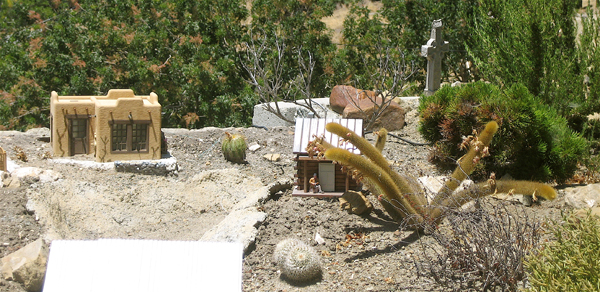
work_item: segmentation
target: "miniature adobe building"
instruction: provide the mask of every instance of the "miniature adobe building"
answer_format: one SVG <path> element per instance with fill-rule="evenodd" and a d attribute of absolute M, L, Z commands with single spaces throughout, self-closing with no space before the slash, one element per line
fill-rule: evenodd
<path fill-rule="evenodd" d="M 111 89 L 106 96 L 59 96 L 54 90 L 51 94 L 50 106 L 51 110 L 51 143 L 54 155 L 61 157 L 82 154 L 95 154 L 96 162 L 111 162 L 117 160 L 145 160 L 161 158 L 161 106 L 158 101 L 158 97 L 154 92 L 147 96 L 136 96 L 131 89 Z"/>
<path fill-rule="evenodd" d="M 342 172 L 340 164 L 334 164 L 332 160 L 312 158 L 308 156 L 306 149 L 309 142 L 315 139 L 315 136 L 323 136 L 325 140 L 334 146 L 345 149 L 356 154 L 360 154 L 360 152 L 355 146 L 350 143 L 343 143 L 338 136 L 325 130 L 325 124 L 332 122 L 336 122 L 348 128 L 356 133 L 360 136 L 363 136 L 363 119 L 328 119 L 306 118 L 296 119 L 293 153 L 296 154 L 296 179 L 295 186 L 292 193 L 293 196 L 303 196 L 332 197 L 341 196 L 345 191 L 358 189 L 358 183 L 348 174 Z M 309 186 L 308 182 L 315 172 L 317 173 L 323 194 L 314 193 L 310 192 Z"/>

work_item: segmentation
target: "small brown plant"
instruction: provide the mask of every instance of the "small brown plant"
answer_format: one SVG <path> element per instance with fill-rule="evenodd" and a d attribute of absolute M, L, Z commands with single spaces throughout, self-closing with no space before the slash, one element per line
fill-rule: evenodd
<path fill-rule="evenodd" d="M 28 161 L 27 155 L 26 154 L 22 148 L 18 146 L 14 146 L 13 150 L 15 151 L 17 159 L 21 161 L 26 162 Z"/>
<path fill-rule="evenodd" d="M 44 160 L 48 159 L 52 159 L 52 155 L 50 151 L 45 151 L 44 153 L 40 155 L 42 160 L 43 158 Z"/>

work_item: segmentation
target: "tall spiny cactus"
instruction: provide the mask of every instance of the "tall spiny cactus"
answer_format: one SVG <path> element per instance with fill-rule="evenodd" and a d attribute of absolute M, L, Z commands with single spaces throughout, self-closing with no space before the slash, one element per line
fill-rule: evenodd
<path fill-rule="evenodd" d="M 381 153 L 385 140 L 386 133 L 385 129 L 380 133 L 375 146 L 371 145 L 367 140 L 359 136 L 347 128 L 335 123 L 330 123 L 325 126 L 327 130 L 349 141 L 360 150 L 367 158 L 354 154 L 346 150 L 334 147 L 315 139 L 316 148 L 324 152 L 325 157 L 350 167 L 369 183 L 373 192 L 380 194 L 380 201 L 388 213 L 396 220 L 406 220 L 408 225 L 414 228 L 424 228 L 423 223 L 434 224 L 441 220 L 446 210 L 459 207 L 470 200 L 498 192 L 505 192 L 512 191 L 541 197 L 551 200 L 556 197 L 556 191 L 548 185 L 526 181 L 507 181 L 491 179 L 484 183 L 475 184 L 473 188 L 460 191 L 455 191 L 461 182 L 472 173 L 479 160 L 488 155 L 488 148 L 493 136 L 498 129 L 497 123 L 491 120 L 478 137 L 471 137 L 468 142 L 469 152 L 459 160 L 459 165 L 445 185 L 429 204 L 417 182 L 393 171 Z"/>

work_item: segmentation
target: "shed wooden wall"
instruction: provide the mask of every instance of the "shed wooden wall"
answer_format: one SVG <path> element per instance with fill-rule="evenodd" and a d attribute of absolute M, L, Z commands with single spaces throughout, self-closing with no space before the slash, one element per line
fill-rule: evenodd
<path fill-rule="evenodd" d="M 295 159 L 297 163 L 295 168 L 297 172 L 295 176 L 296 178 L 297 190 L 303 190 L 307 192 L 310 190 L 304 190 L 304 182 L 309 180 L 313 174 L 319 172 L 319 163 L 331 163 L 331 160 L 325 160 L 309 159 L 305 157 L 300 156 Z M 347 174 L 342 172 L 340 164 L 335 164 L 335 192 L 346 192 L 345 187 L 347 176 Z M 356 190 L 358 185 L 350 176 L 349 179 L 349 190 Z M 306 173 L 305 170 L 305 164 L 306 166 Z"/>

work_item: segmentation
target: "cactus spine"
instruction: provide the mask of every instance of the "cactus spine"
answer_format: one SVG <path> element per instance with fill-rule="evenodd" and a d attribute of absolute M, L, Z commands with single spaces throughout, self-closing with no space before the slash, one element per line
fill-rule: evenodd
<path fill-rule="evenodd" d="M 232 162 L 237 163 L 244 163 L 246 158 L 246 152 L 247 146 L 246 141 L 244 136 L 240 135 L 230 134 L 229 132 L 225 132 L 225 137 L 222 143 L 222 151 L 225 159 Z"/>
<path fill-rule="evenodd" d="M 295 282 L 303 282 L 312 280 L 321 274 L 321 264 L 319 256 L 315 250 L 312 247 L 297 239 L 286 239 L 277 244 L 274 253 L 274 260 L 284 277 Z"/>

